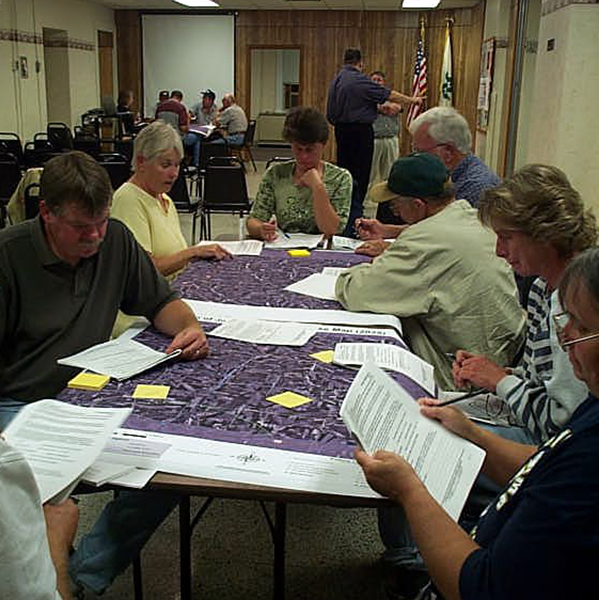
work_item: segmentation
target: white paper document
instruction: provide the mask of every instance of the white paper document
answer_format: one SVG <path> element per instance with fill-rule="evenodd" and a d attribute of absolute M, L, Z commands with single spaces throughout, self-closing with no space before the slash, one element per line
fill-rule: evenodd
<path fill-rule="evenodd" d="M 136 467 L 115 463 L 106 462 L 98 458 L 83 474 L 82 479 L 84 482 L 97 487 L 101 486 L 115 478 L 122 476 L 134 470 Z"/>
<path fill-rule="evenodd" d="M 140 489 L 144 488 L 146 485 L 155 474 L 157 470 L 153 469 L 134 468 L 129 471 L 121 475 L 110 480 L 109 483 L 119 486 Z"/>
<path fill-rule="evenodd" d="M 292 284 L 283 289 L 287 291 L 293 292 L 321 299 L 336 300 L 335 287 L 337 279 L 336 275 L 325 274 L 321 273 L 313 273 L 307 277 Z"/>
<path fill-rule="evenodd" d="M 492 393 L 487 393 L 483 392 L 455 404 L 454 406 L 464 412 L 467 417 L 474 421 L 495 425 L 506 426 L 512 426 L 513 424 L 509 417 L 512 415 L 509 405 L 503 400 Z M 443 401 L 448 401 L 464 395 L 464 392 L 439 391 L 438 398 Z"/>
<path fill-rule="evenodd" d="M 395 345 L 380 343 L 337 343 L 335 347 L 333 363 L 344 365 L 362 365 L 366 363 L 372 363 L 381 368 L 388 369 L 404 374 L 422 387 L 430 394 L 435 397 L 436 388 L 434 377 L 434 367 L 411 352 L 405 349 Z"/>
<path fill-rule="evenodd" d="M 19 412 L 3 433 L 7 441 L 22 452 L 31 467 L 40 491 L 42 502 L 62 499 L 62 491 L 72 489 L 81 476 L 98 458 L 107 440 L 115 429 L 120 426 L 131 412 L 131 408 L 97 408 L 81 407 L 54 400 L 42 400 L 27 405 Z"/>
<path fill-rule="evenodd" d="M 177 350 L 169 354 L 155 350 L 134 340 L 121 338 L 99 344 L 71 356 L 58 359 L 59 364 L 85 369 L 121 380 L 126 379 L 176 357 L 180 354 L 182 350 Z"/>
<path fill-rule="evenodd" d="M 324 275 L 333 276 L 337 277 L 343 273 L 347 272 L 350 268 L 338 267 L 324 267 L 321 272 Z"/>
<path fill-rule="evenodd" d="M 278 237 L 273 241 L 264 243 L 264 248 L 275 249 L 286 249 L 303 248 L 312 249 L 317 247 L 323 239 L 323 234 L 287 233 L 278 231 Z"/>
<path fill-rule="evenodd" d="M 331 250 L 347 250 L 354 251 L 358 247 L 364 243 L 364 241 L 359 239 L 350 238 L 341 236 L 333 236 L 332 239 Z"/>
<path fill-rule="evenodd" d="M 231 320 L 208 332 L 208 335 L 257 344 L 296 346 L 304 346 L 318 330 L 318 326 L 299 323 L 285 323 L 270 321 Z"/>
<path fill-rule="evenodd" d="M 120 429 L 118 435 L 130 435 L 154 443 L 165 444 L 168 448 L 156 462 L 157 469 L 162 472 L 216 480 L 242 483 L 310 492 L 357 497 L 376 498 L 381 497 L 369 487 L 358 464 L 352 459 L 326 456 L 269 448 L 160 433 Z"/>
<path fill-rule="evenodd" d="M 400 455 L 412 466 L 431 494 L 443 507 L 451 517 L 457 520 L 473 484 L 482 466 L 485 455 L 484 450 L 446 430 L 442 425 L 421 415 L 419 404 L 398 384 L 377 367 L 368 363 L 360 369 L 343 402 L 340 413 L 349 430 L 356 435 L 365 451 L 371 454 L 380 449 L 391 451 Z"/>
<path fill-rule="evenodd" d="M 193 123 L 189 125 L 189 131 L 196 133 L 205 137 L 207 137 L 212 134 L 212 133 L 216 128 L 216 126 L 210 124 L 206 125 L 200 125 Z"/>
<path fill-rule="evenodd" d="M 221 323 L 232 319 L 311 323 L 375 327 L 391 327 L 401 334 L 402 329 L 400 320 L 396 316 L 372 313 L 361 313 L 342 310 L 328 309 L 319 310 L 281 307 L 258 306 L 230 304 L 184 299 L 200 322 L 216 322 Z"/>
<path fill-rule="evenodd" d="M 264 243 L 259 240 L 255 240 L 247 239 L 249 240 L 229 241 L 202 241 L 195 245 L 202 246 L 217 244 L 234 255 L 248 255 L 259 256 L 262 251 Z"/>

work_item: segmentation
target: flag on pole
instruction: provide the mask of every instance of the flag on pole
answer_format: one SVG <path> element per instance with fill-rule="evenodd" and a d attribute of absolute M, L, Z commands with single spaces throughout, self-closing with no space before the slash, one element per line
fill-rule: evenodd
<path fill-rule="evenodd" d="M 427 65 L 424 42 L 424 19 L 420 20 L 420 36 L 417 47 L 413 81 L 411 92 L 412 96 L 422 95 L 426 95 L 427 91 Z M 413 119 L 426 110 L 425 101 L 421 104 L 411 104 L 407 114 L 406 123 L 408 127 Z"/>
<path fill-rule="evenodd" d="M 451 33 L 451 20 L 447 18 L 446 25 L 445 43 L 441 75 L 440 85 L 439 106 L 453 106 L 453 85 L 452 62 Z"/>

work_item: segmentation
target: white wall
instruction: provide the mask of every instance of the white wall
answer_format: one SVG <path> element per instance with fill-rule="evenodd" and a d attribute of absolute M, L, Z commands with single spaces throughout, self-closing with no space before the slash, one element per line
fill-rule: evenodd
<path fill-rule="evenodd" d="M 555 165 L 563 169 L 585 200 L 599 217 L 599 138 L 596 120 L 597 102 L 599 95 L 599 57 L 597 39 L 599 28 L 599 5 L 571 5 L 541 17 L 539 36 L 539 49 L 535 77 L 533 97 L 534 109 L 531 113 L 527 158 L 528 162 L 542 162 Z M 546 50 L 548 39 L 555 39 L 555 48 L 551 51 Z"/>
<path fill-rule="evenodd" d="M 80 115 L 88 109 L 99 106 L 100 101 L 97 44 L 97 30 L 112 31 L 116 40 L 116 30 L 113 10 L 88 0 L 3 0 L 0 4 L 0 27 L 3 31 L 14 30 L 28 34 L 38 34 L 41 38 L 43 27 L 67 30 L 69 38 L 83 41 L 94 45 L 94 50 L 68 48 L 70 83 L 70 101 L 71 107 L 68 124 L 72 126 L 80 123 Z M 43 45 L 30 41 L 18 41 L 0 40 L 0 105 L 4 108 L 0 113 L 0 130 L 18 132 L 24 140 L 30 140 L 35 132 L 44 130 L 47 120 Z M 14 69 L 14 65 L 19 56 L 27 56 L 29 67 L 29 79 L 22 79 Z M 115 90 L 116 88 L 116 47 L 114 54 Z M 36 73 L 35 62 L 39 61 L 40 71 Z"/>

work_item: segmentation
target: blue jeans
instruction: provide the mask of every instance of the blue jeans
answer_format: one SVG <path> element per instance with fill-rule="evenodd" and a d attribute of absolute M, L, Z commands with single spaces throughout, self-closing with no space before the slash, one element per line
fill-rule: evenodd
<path fill-rule="evenodd" d="M 179 497 L 175 494 L 159 492 L 147 492 L 134 490 L 122 492 L 106 505 L 89 533 L 82 538 L 75 553 L 70 556 L 70 572 L 72 579 L 99 594 L 109 587 L 116 577 L 128 567 L 157 528 L 179 502 Z M 0 430 L 4 429 L 26 403 L 20 401 L 1 398 L 0 403 Z"/>
<path fill-rule="evenodd" d="M 245 132 L 232 134 L 227 135 L 226 138 L 218 138 L 209 142 L 209 143 L 214 144 L 224 144 L 225 142 L 230 146 L 239 146 L 243 145 L 245 136 Z"/>
<path fill-rule="evenodd" d="M 70 573 L 73 580 L 98 594 L 104 592 L 111 584 L 131 563 L 157 528 L 179 502 L 179 497 L 172 493 L 136 491 L 123 491 L 106 505 L 90 531 L 81 540 L 75 552 L 70 559 Z"/>
<path fill-rule="evenodd" d="M 184 135 L 183 139 L 183 143 L 186 148 L 191 148 L 193 165 L 197 167 L 199 166 L 201 147 L 202 136 L 193 132 L 189 132 Z"/>
<path fill-rule="evenodd" d="M 382 507 L 378 509 L 378 520 L 379 534 L 384 545 L 383 560 L 395 565 L 409 569 L 422 570 L 427 569 L 413 538 L 403 507 L 396 507 Z M 494 499 L 501 489 L 498 485 L 491 481 L 487 476 L 480 474 L 476 480 L 467 501 L 459 522 L 466 530 L 476 523 L 476 519 L 468 518 L 467 512 L 478 514 Z M 528 430 L 518 427 L 504 427 L 483 424 L 482 427 L 506 439 L 525 444 L 534 444 Z"/>
<path fill-rule="evenodd" d="M 21 401 L 4 398 L 0 398 L 0 432 L 4 430 L 16 415 L 27 403 Z"/>

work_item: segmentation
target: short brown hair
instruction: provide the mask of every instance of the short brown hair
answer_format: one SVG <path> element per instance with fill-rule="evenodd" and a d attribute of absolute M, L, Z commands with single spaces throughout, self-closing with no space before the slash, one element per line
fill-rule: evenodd
<path fill-rule="evenodd" d="M 323 114 L 315 108 L 309 107 L 297 107 L 290 110 L 285 120 L 284 126 L 282 134 L 284 139 L 289 142 L 295 142 L 303 144 L 321 143 L 325 145 L 328 140 L 329 134 L 328 124 Z"/>
<path fill-rule="evenodd" d="M 591 211 L 585 208 L 579 193 L 572 187 L 565 174 L 555 167 L 543 165 L 528 165 L 517 172 L 502 184 L 483 193 L 478 206 L 479 219 L 484 224 L 492 227 L 500 224 L 529 236 L 536 241 L 551 243 L 563 257 L 569 257 L 595 245 L 597 241 L 597 230 L 595 218 Z"/>
<path fill-rule="evenodd" d="M 49 210 L 55 214 L 60 214 L 63 208 L 69 204 L 74 204 L 82 209 L 90 216 L 98 216 L 110 205 L 112 197 L 112 189 L 110 180 L 106 170 L 87 154 L 79 151 L 73 151 L 54 157 L 46 163 L 40 181 L 41 188 L 40 192 Z"/>

